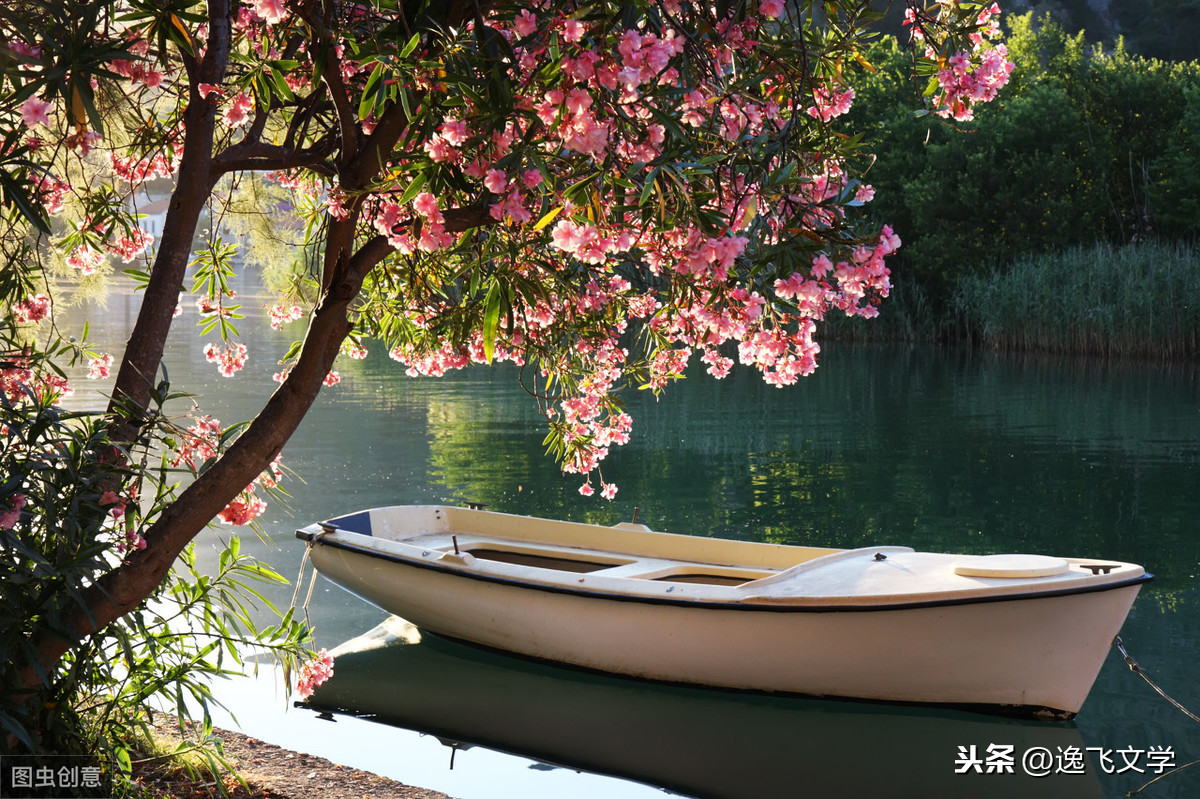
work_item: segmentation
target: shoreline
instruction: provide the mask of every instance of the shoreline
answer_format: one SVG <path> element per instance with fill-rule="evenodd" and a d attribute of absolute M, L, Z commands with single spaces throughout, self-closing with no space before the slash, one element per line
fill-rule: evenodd
<path fill-rule="evenodd" d="M 411 785 L 367 771 L 342 765 L 323 757 L 293 750 L 224 728 L 213 728 L 214 737 L 220 741 L 222 753 L 234 768 L 234 773 L 248 784 L 249 791 L 226 778 L 225 782 L 232 799 L 305 799 L 319 795 L 324 799 L 452 799 L 447 794 Z M 186 772 L 171 774 L 172 763 L 165 761 L 163 766 L 141 766 L 135 768 L 135 778 L 144 788 L 166 792 L 169 796 L 195 796 L 199 792 L 216 793 L 215 782 L 198 783 L 187 776 Z M 177 719 L 172 715 L 159 713 L 152 726 L 156 734 L 175 742 L 181 741 Z"/>

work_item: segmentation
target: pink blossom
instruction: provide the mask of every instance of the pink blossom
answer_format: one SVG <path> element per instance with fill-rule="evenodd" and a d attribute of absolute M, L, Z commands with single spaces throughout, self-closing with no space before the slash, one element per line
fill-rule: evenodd
<path fill-rule="evenodd" d="M 833 263 L 827 254 L 821 253 L 813 258 L 810 274 L 814 279 L 818 280 L 825 276 L 830 271 L 833 269 Z"/>
<path fill-rule="evenodd" d="M 590 483 L 588 482 L 581 485 L 579 489 L 579 493 L 583 496 L 588 497 L 592 496 L 594 493 L 594 489 Z"/>
<path fill-rule="evenodd" d="M 468 139 L 468 129 L 466 123 L 453 117 L 446 117 L 439 129 L 439 134 L 446 143 L 454 147 L 460 147 L 466 143 Z"/>
<path fill-rule="evenodd" d="M 243 526 L 248 524 L 263 513 L 266 509 L 266 503 L 255 494 L 253 483 L 228 504 L 224 509 L 217 514 L 217 518 L 221 523 L 234 526 Z"/>
<path fill-rule="evenodd" d="M 171 462 L 172 467 L 186 464 L 190 469 L 195 469 L 206 461 L 217 456 L 219 439 L 222 432 L 219 420 L 209 416 L 198 417 L 198 420 L 186 430 Z"/>
<path fill-rule="evenodd" d="M 68 184 L 48 175 L 43 177 L 34 179 L 34 183 L 38 186 L 41 201 L 47 212 L 51 214 L 57 214 L 62 210 L 64 194 L 71 188 Z"/>
<path fill-rule="evenodd" d="M 245 367 L 247 359 L 247 348 L 245 344 L 238 342 L 228 342 L 223 349 L 210 342 L 203 350 L 206 360 L 211 363 L 218 363 L 219 371 L 223 376 L 231 377 Z"/>
<path fill-rule="evenodd" d="M 90 359 L 87 377 L 92 380 L 105 379 L 110 376 L 110 371 L 113 361 L 113 356 L 110 354 L 104 354 L 97 357 Z"/>
<path fill-rule="evenodd" d="M 340 352 L 355 360 L 360 360 L 365 359 L 368 355 L 368 350 L 360 343 L 351 339 L 346 339 L 340 348 Z"/>
<path fill-rule="evenodd" d="M 5 530 L 12 529 L 20 519 L 21 511 L 27 503 L 27 496 L 22 493 L 16 493 L 5 504 L 9 505 L 7 509 L 0 513 L 0 530 Z M 0 505 L 1 509 L 5 505 Z"/>
<path fill-rule="evenodd" d="M 523 38 L 531 35 L 537 28 L 537 21 L 535 16 L 527 10 L 523 10 L 513 18 L 513 28 L 518 35 Z"/>
<path fill-rule="evenodd" d="M 85 276 L 95 274 L 104 260 L 103 253 L 85 244 L 77 246 L 68 256 L 66 262 L 68 266 L 79 271 Z"/>
<path fill-rule="evenodd" d="M 601 495 L 604 499 L 611 500 L 614 498 L 617 492 L 618 488 L 615 484 L 602 482 L 602 486 Z"/>
<path fill-rule="evenodd" d="M 328 386 L 337 385 L 341 380 L 340 374 L 335 370 L 331 370 L 323 380 L 323 385 Z"/>
<path fill-rule="evenodd" d="M 122 236 L 105 245 L 107 251 L 121 258 L 124 263 L 130 263 L 141 254 L 149 249 L 154 239 L 152 235 L 140 229 L 135 229 L 128 235 Z"/>
<path fill-rule="evenodd" d="M 563 37 L 564 41 L 571 43 L 579 42 L 583 37 L 586 31 L 584 24 L 578 20 L 568 19 L 563 22 Z"/>
<path fill-rule="evenodd" d="M 297 690 L 302 700 L 308 699 L 313 693 L 315 689 L 332 677 L 334 662 L 333 658 L 325 649 L 321 649 L 314 658 L 305 663 L 301 668 L 297 686 Z"/>
<path fill-rule="evenodd" d="M 27 128 L 33 128 L 39 125 L 49 125 L 49 112 L 52 108 L 51 104 L 36 97 L 29 97 L 19 108 L 23 123 Z"/>
<path fill-rule="evenodd" d="M 30 60 L 35 60 L 41 57 L 41 48 L 35 45 L 28 44 L 19 40 L 11 40 L 6 43 L 12 53 L 23 57 Z"/>
<path fill-rule="evenodd" d="M 486 174 L 484 181 L 484 185 L 487 190 L 495 194 L 500 194 L 504 192 L 508 186 L 508 178 L 502 170 L 494 169 L 489 169 Z"/>
<path fill-rule="evenodd" d="M 110 489 L 103 491 L 98 503 L 103 506 L 111 506 L 109 512 L 114 518 L 119 519 L 123 517 L 128 504 L 128 500 Z M 144 548 L 144 538 L 143 542 L 140 548 Z"/>
<path fill-rule="evenodd" d="M 239 127 L 245 125 L 250 119 L 249 113 L 254 104 L 253 98 L 245 92 L 239 92 L 232 100 L 229 106 L 224 113 L 224 122 L 231 127 Z"/>
<path fill-rule="evenodd" d="M 806 109 L 807 114 L 824 122 L 828 122 L 833 118 L 843 115 L 849 111 L 855 94 L 853 89 L 847 89 L 841 92 L 831 91 L 825 87 L 816 87 L 813 92 L 815 104 Z"/>
<path fill-rule="evenodd" d="M 260 18 L 264 20 L 270 25 L 278 24 L 288 16 L 288 12 L 282 0 L 254 0 L 254 13 Z"/>
<path fill-rule="evenodd" d="M 268 466 L 266 470 L 259 475 L 254 482 L 268 489 L 276 488 L 283 478 L 283 473 L 281 467 L 281 455 L 277 455 Z"/>
<path fill-rule="evenodd" d="M 303 310 L 297 305 L 285 306 L 281 303 L 277 303 L 268 309 L 268 315 L 271 328 L 278 330 L 285 324 L 303 317 Z"/>
<path fill-rule="evenodd" d="M 431 221 L 435 221 L 440 222 L 444 221 L 439 209 L 437 199 L 430 192 L 421 192 L 414 200 L 412 204 L 415 211 Z"/>
<path fill-rule="evenodd" d="M 763 16 L 769 18 L 777 18 L 782 15 L 784 8 L 784 3 L 780 0 L 762 0 L 759 5 L 759 13 Z"/>
<path fill-rule="evenodd" d="M 18 323 L 36 323 L 49 315 L 51 308 L 51 301 L 45 294 L 39 294 L 32 297 L 28 297 L 23 301 L 13 305 L 11 311 L 14 318 Z"/>

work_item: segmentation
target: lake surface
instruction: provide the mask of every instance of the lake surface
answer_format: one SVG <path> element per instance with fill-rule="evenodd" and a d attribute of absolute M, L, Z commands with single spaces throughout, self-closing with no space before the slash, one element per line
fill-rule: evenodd
<path fill-rule="evenodd" d="M 543 452 L 544 427 L 511 368 L 475 368 L 439 379 L 411 380 L 377 347 L 365 361 L 341 363 L 342 384 L 326 390 L 284 453 L 291 507 L 274 504 L 264 518 L 273 546 L 243 534 L 243 544 L 291 578 L 304 550 L 291 531 L 314 520 L 384 504 L 484 502 L 494 510 L 610 524 L 633 517 L 660 530 L 774 542 L 846 547 L 898 544 L 940 551 L 982 554 L 1017 551 L 1102 557 L 1141 563 L 1157 577 L 1144 588 L 1121 634 L 1131 654 L 1163 688 L 1190 709 L 1200 712 L 1200 534 L 1200 372 L 1195 367 L 993 356 L 954 350 L 829 345 L 815 375 L 788 389 L 772 389 L 744 370 L 718 382 L 698 373 L 656 400 L 645 392 L 630 392 L 634 439 L 604 462 L 604 477 L 621 487 L 613 503 L 578 495 L 579 476 L 562 476 Z M 340 660 L 334 679 L 350 691 L 362 680 L 374 687 L 375 713 L 431 733 L 424 736 L 343 716 L 330 725 L 308 710 L 289 709 L 267 679 L 219 687 L 250 734 L 461 797 L 661 796 L 661 789 L 575 770 L 612 773 L 693 796 L 770 797 L 806 785 L 822 796 L 1119 796 L 1152 782 L 1167 749 L 1174 766 L 1140 796 L 1200 796 L 1199 740 L 1200 727 L 1159 697 L 1112 652 L 1082 713 L 1070 724 L 1025 724 L 973 714 L 696 691 L 576 674 L 426 638 Z M 227 424 L 249 418 L 261 405 L 291 335 L 242 322 L 251 360 L 245 372 L 229 380 L 204 361 L 189 307 L 166 359 L 176 389 L 198 393 L 201 407 Z M 387 615 L 319 580 L 308 610 L 320 646 L 331 647 L 374 628 Z M 137 298 L 116 294 L 91 314 L 93 337 L 103 349 L 120 350 Z M 1014 745 L 1015 774 L 954 774 L 960 746 Z M 1085 774 L 1022 775 L 1022 753 L 1042 746 L 1051 754 L 1086 752 Z M 520 757 L 445 748 L 439 738 L 516 752 Z M 244 288 L 241 300 L 251 309 L 267 300 Z M 99 387 L 79 382 L 78 404 Z"/>

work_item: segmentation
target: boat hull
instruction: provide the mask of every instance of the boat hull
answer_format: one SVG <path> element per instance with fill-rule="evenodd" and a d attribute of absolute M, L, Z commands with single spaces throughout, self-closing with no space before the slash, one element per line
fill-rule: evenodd
<path fill-rule="evenodd" d="M 433 633 L 513 653 L 631 677 L 732 689 L 902 702 L 985 706 L 1009 712 L 1070 718 L 1079 710 L 1140 587 L 1140 582 L 1075 593 L 1036 595 L 912 606 L 845 608 L 703 603 L 593 594 L 486 578 L 386 557 L 365 550 L 314 543 L 310 556 L 320 573 L 352 593 Z"/>

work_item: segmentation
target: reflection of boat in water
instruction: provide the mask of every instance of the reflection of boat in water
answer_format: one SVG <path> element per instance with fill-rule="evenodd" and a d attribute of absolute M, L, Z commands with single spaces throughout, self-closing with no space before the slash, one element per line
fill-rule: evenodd
<path fill-rule="evenodd" d="M 671 682 L 760 691 L 922 703 L 971 705 L 1068 719 L 1080 709 L 1146 575 L 1136 564 L 1030 555 L 963 556 L 884 547 L 845 550 L 734 541 L 656 532 L 636 523 L 605 527 L 450 507 L 398 506 L 358 512 L 300 530 L 316 566 L 327 578 L 384 609 L 440 635 L 534 657 L 602 671 Z"/>
<path fill-rule="evenodd" d="M 349 714 L 467 744 L 476 744 L 559 765 L 627 778 L 703 799 L 749 799 L 793 796 L 848 797 L 1056 797 L 1103 797 L 1091 761 L 1084 774 L 1054 774 L 1040 779 L 1026 775 L 1023 755 L 1039 747 L 1053 758 L 1086 748 L 1074 723 L 1030 722 L 942 709 L 817 700 L 662 685 L 560 668 L 421 634 L 408 623 L 394 617 L 376 629 L 337 648 L 335 675 L 315 691 L 306 708 Z M 1013 773 L 955 773 L 973 747 L 984 769 L 1002 760 L 988 755 L 988 747 L 1012 746 Z"/>

